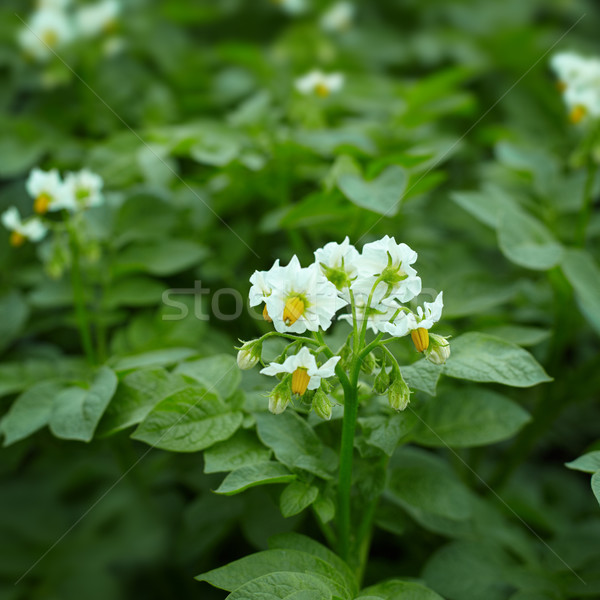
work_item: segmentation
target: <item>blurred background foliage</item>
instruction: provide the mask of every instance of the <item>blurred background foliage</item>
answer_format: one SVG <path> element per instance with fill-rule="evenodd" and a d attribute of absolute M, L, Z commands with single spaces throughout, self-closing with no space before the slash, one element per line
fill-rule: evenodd
<path fill-rule="evenodd" d="M 58 58 L 42 64 L 26 60 L 15 39 L 34 6 L 19 0 L 4 0 L 0 9 L 0 203 L 31 211 L 23 182 L 32 166 L 72 171 L 87 165 L 104 177 L 107 203 L 86 215 L 88 237 L 107 249 L 91 266 L 105 284 L 89 294 L 106 335 L 105 357 L 118 358 L 157 349 L 187 347 L 204 356 L 230 351 L 237 339 L 256 337 L 264 325 L 245 314 L 235 321 L 163 321 L 162 290 L 193 287 L 196 279 L 209 289 L 232 288 L 246 295 L 252 270 L 269 268 L 275 258 L 311 260 L 313 248 L 348 235 L 357 246 L 388 233 L 419 251 L 420 275 L 444 289 L 446 333 L 481 330 L 527 347 L 556 381 L 530 390 L 502 390 L 532 413 L 533 419 L 512 442 L 457 450 L 473 472 L 443 448 L 439 453 L 481 500 L 481 512 L 466 531 L 446 520 L 406 511 L 404 524 L 384 525 L 375 542 L 367 584 L 389 575 L 420 576 L 446 598 L 465 599 L 591 598 L 600 596 L 600 518 L 587 478 L 562 466 L 586 451 L 599 449 L 598 284 L 600 213 L 592 214 L 584 259 L 576 235 L 585 177 L 576 155 L 580 134 L 568 121 L 547 65 L 552 52 L 567 48 L 598 55 L 599 6 L 591 0 L 457 0 L 357 2 L 354 24 L 344 32 L 323 32 L 318 19 L 329 3 L 316 1 L 304 15 L 292 16 L 270 1 L 128 0 L 111 35 L 67 46 Z M 282 519 L 274 490 L 257 489 L 230 499 L 212 495 L 220 477 L 206 474 L 197 455 L 171 454 L 133 442 L 124 434 L 86 444 L 63 441 L 43 432 L 2 449 L 0 503 L 0 596 L 11 599 L 224 597 L 191 577 L 265 545 L 269 534 L 296 528 L 300 517 Z M 0 231 L 1 414 L 6 414 L 16 393 L 59 372 L 82 378 L 87 368 L 80 358 L 68 283 L 47 277 L 31 246 L 15 252 Z M 315 67 L 346 74 L 344 91 L 318 102 L 294 92 L 294 79 Z M 256 383 L 249 374 L 241 384 L 250 390 Z M 318 535 L 309 518 L 302 527 Z M 223 312 L 234 311 L 224 297 Z"/>

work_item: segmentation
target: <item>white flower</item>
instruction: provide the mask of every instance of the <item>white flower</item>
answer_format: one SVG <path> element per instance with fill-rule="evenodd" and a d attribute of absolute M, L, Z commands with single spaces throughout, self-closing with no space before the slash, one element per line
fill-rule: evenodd
<path fill-rule="evenodd" d="M 343 87 L 344 81 L 344 75 L 340 73 L 336 73 L 326 74 L 318 70 L 314 70 L 295 80 L 295 86 L 298 91 L 304 95 L 315 94 L 321 97 L 326 97 L 332 93 L 338 92 Z"/>
<path fill-rule="evenodd" d="M 79 8 L 76 15 L 77 28 L 81 34 L 86 37 L 93 37 L 98 35 L 103 32 L 108 32 L 115 26 L 122 8 L 120 0 L 103 0 L 94 4 L 86 5 Z"/>
<path fill-rule="evenodd" d="M 21 246 L 27 240 L 34 242 L 40 241 L 45 236 L 48 231 L 46 227 L 38 217 L 33 217 L 23 221 L 17 208 L 12 206 L 3 213 L 1 217 L 3 225 L 12 232 L 10 241 L 13 246 Z"/>
<path fill-rule="evenodd" d="M 335 285 L 339 291 L 348 287 L 357 274 L 357 269 L 356 264 L 360 255 L 354 246 L 350 244 L 348 236 L 340 244 L 333 242 L 328 243 L 322 248 L 315 250 L 315 263 L 319 265 L 327 279 Z"/>
<path fill-rule="evenodd" d="M 355 6 L 349 2 L 342 1 L 335 4 L 322 15 L 320 22 L 322 29 L 333 32 L 346 30 L 351 26 L 355 13 Z"/>
<path fill-rule="evenodd" d="M 410 266 L 417 260 L 417 253 L 404 243 L 396 243 L 395 238 L 387 236 L 375 242 L 365 244 L 361 255 L 357 262 L 358 278 L 352 283 L 352 288 L 355 292 L 369 295 L 377 279 L 382 279 L 377 286 L 377 292 L 383 291 L 384 298 L 393 298 L 403 302 L 409 301 L 421 292 L 421 280 L 416 274 L 416 270 Z"/>
<path fill-rule="evenodd" d="M 424 307 L 418 307 L 416 313 L 402 311 L 398 315 L 391 323 L 387 323 L 383 325 L 383 330 L 391 335 L 395 337 L 401 337 L 406 335 L 410 332 L 420 329 L 427 330 L 431 328 L 441 317 L 443 306 L 443 292 L 440 292 L 433 303 L 424 302 Z"/>
<path fill-rule="evenodd" d="M 267 375 L 274 376 L 281 373 L 288 373 L 292 374 L 292 392 L 302 395 L 307 390 L 315 390 L 320 387 L 322 378 L 327 378 L 332 377 L 335 373 L 335 367 L 340 358 L 339 356 L 332 357 L 320 367 L 318 367 L 314 356 L 306 347 L 302 347 L 296 355 L 290 356 L 285 360 L 283 364 L 275 363 L 270 363 L 268 367 L 263 368 L 260 373 Z"/>
<path fill-rule="evenodd" d="M 276 330 L 281 333 L 302 333 L 307 330 L 312 331 L 318 331 L 320 326 L 324 331 L 330 326 L 334 315 L 340 308 L 346 305 L 346 301 L 338 297 L 337 288 L 325 278 L 318 265 L 313 264 L 306 268 L 301 267 L 297 257 L 293 256 L 289 264 L 285 267 L 280 267 L 269 276 L 268 282 L 272 287 L 271 294 L 265 297 L 266 311 L 268 316 L 273 322 Z"/>
<path fill-rule="evenodd" d="M 291 15 L 298 15 L 304 13 L 308 8 L 306 0 L 272 0 L 273 3 L 279 6 L 287 13 Z"/>
<path fill-rule="evenodd" d="M 385 332 L 384 326 L 393 318 L 399 307 L 388 304 L 384 304 L 380 302 L 383 292 L 379 287 L 378 292 L 372 299 L 367 316 L 367 327 L 375 333 Z M 355 294 L 356 316 L 359 328 L 360 328 L 365 318 L 365 312 L 368 296 L 361 293 Z M 339 319 L 352 324 L 353 317 L 351 313 L 340 314 Z"/>
<path fill-rule="evenodd" d="M 52 56 L 54 51 L 72 40 L 74 36 L 74 32 L 72 24 L 68 17 L 61 11 L 48 8 L 44 8 L 35 12 L 27 25 L 19 31 L 18 38 L 19 44 L 27 54 L 40 61 L 48 60 Z"/>
<path fill-rule="evenodd" d="M 34 211 L 39 214 L 44 214 L 49 211 L 57 211 L 65 208 L 71 210 L 73 207 L 71 196 L 65 187 L 58 172 L 55 168 L 47 172 L 37 168 L 33 168 L 26 182 L 26 189 L 28 193 L 34 200 Z"/>
<path fill-rule="evenodd" d="M 269 271 L 255 271 L 253 275 L 249 278 L 252 285 L 249 292 L 249 302 L 250 306 L 256 306 L 266 301 L 266 299 L 272 292 L 274 283 L 277 279 L 276 275 L 281 268 L 279 265 L 279 259 L 277 259 Z"/>
<path fill-rule="evenodd" d="M 68 173 L 65 178 L 64 187 L 69 197 L 67 201 L 72 210 L 97 206 L 103 203 L 103 197 L 101 193 L 103 186 L 103 178 L 87 169 L 83 169 L 76 173 Z"/>

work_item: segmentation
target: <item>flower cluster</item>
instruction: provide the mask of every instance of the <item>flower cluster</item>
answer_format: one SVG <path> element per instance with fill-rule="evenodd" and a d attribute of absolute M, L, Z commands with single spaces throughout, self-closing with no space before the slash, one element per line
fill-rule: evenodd
<path fill-rule="evenodd" d="M 52 212 L 66 211 L 72 215 L 88 208 L 102 204 L 103 198 L 101 192 L 103 185 L 103 181 L 101 177 L 87 169 L 83 169 L 75 173 L 67 173 L 64 180 L 56 169 L 45 171 L 35 168 L 31 172 L 26 182 L 26 189 L 33 201 L 33 211 L 37 215 L 23 221 L 17 208 L 12 206 L 2 214 L 2 223 L 11 233 L 11 245 L 20 246 L 27 240 L 34 242 L 40 241 L 48 232 L 47 224 L 40 217 Z"/>
<path fill-rule="evenodd" d="M 278 259 L 269 271 L 256 271 L 250 278 L 249 302 L 251 306 L 262 306 L 263 319 L 272 323 L 275 330 L 259 339 L 244 343 L 238 353 L 238 365 L 244 369 L 251 368 L 261 361 L 263 339 L 275 335 L 294 340 L 279 358 L 262 369 L 261 374 L 285 376 L 272 393 L 270 407 L 273 412 L 283 411 L 295 393 L 301 397 L 308 390 L 319 390 L 319 414 L 330 414 L 324 403 L 321 379 L 335 376 L 337 368 L 344 368 L 349 362 L 365 370 L 370 355 L 365 340 L 367 328 L 376 334 L 374 349 L 385 334 L 398 338 L 410 335 L 417 350 L 433 363 L 443 364 L 450 355 L 448 339 L 428 332 L 441 317 L 443 306 L 443 293 L 439 293 L 433 302 L 426 302 L 413 311 L 406 305 L 421 293 L 421 280 L 413 266 L 417 259 L 417 253 L 404 243 L 397 243 L 393 237 L 386 236 L 377 241 L 365 244 L 360 254 L 346 236 L 342 243 L 331 242 L 315 251 L 315 261 L 307 267 L 302 267 L 297 257 L 293 257 L 287 266 L 281 266 Z M 388 393 L 392 406 L 400 411 L 407 406 L 410 392 L 394 359 L 391 374 L 385 368 L 390 353 L 386 349 L 375 388 L 378 393 Z M 348 306 L 350 311 L 339 315 L 339 319 L 348 322 L 353 328 L 348 341 L 338 353 L 332 352 L 323 341 L 321 332 L 329 329 L 337 312 Z M 317 361 L 320 352 L 329 359 L 319 367 Z M 295 346 L 302 347 L 296 354 L 286 355 Z M 342 356 L 349 347 L 354 357 Z M 309 350 L 306 344 L 316 345 L 315 353 Z M 314 338 L 298 336 L 308 331 Z"/>
<path fill-rule="evenodd" d="M 562 92 L 564 101 L 568 109 L 571 122 L 578 123 L 587 119 L 595 119 L 600 117 L 600 58 L 586 58 L 572 52 L 564 52 L 552 56 L 551 66 L 558 79 L 558 88 Z"/>
<path fill-rule="evenodd" d="M 295 86 L 297 91 L 304 95 L 315 95 L 324 98 L 328 97 L 330 94 L 338 92 L 342 89 L 344 82 L 344 78 L 343 74 L 337 72 L 328 74 L 324 73 L 319 70 L 314 70 L 295 80 Z"/>
<path fill-rule="evenodd" d="M 37 9 L 30 17 L 27 23 L 19 32 L 18 41 L 24 52 L 31 58 L 40 62 L 48 61 L 56 51 L 79 39 L 87 39 L 95 37 L 103 33 L 110 33 L 115 31 L 122 6 L 120 0 L 100 0 L 92 4 L 88 4 L 72 9 L 70 0 L 39 0 Z"/>

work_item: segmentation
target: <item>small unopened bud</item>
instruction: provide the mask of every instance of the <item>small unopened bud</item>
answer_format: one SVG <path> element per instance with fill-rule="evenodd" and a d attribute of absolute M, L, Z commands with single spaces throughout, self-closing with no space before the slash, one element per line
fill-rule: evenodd
<path fill-rule="evenodd" d="M 400 374 L 398 373 L 388 390 L 388 398 L 391 408 L 397 411 L 404 411 L 410 402 L 410 389 Z"/>
<path fill-rule="evenodd" d="M 367 374 L 371 374 L 377 366 L 377 362 L 374 354 L 371 352 L 364 357 L 362 361 L 361 368 L 362 371 Z"/>
<path fill-rule="evenodd" d="M 323 390 L 319 389 L 315 394 L 313 398 L 312 405 L 313 409 L 317 415 L 321 418 L 325 420 L 330 420 L 332 415 L 332 404 L 327 395 Z"/>
<path fill-rule="evenodd" d="M 385 364 L 384 364 L 381 369 L 380 373 L 376 377 L 374 383 L 374 390 L 377 394 L 382 395 L 387 391 L 389 387 L 391 382 L 390 375 L 387 370 Z"/>
<path fill-rule="evenodd" d="M 254 341 L 250 341 L 244 343 L 239 349 L 237 357 L 237 362 L 239 369 L 246 370 L 253 368 L 257 364 L 260 359 L 262 350 L 262 343 Z"/>
<path fill-rule="evenodd" d="M 435 334 L 430 334 L 430 344 L 424 356 L 431 362 L 438 365 L 445 364 L 450 355 L 450 345 L 448 340 L 446 337 Z"/>
<path fill-rule="evenodd" d="M 289 378 L 286 378 L 275 387 L 271 392 L 269 396 L 269 411 L 274 414 L 280 414 L 284 412 L 291 400 L 291 396 L 292 396 L 290 387 Z"/>

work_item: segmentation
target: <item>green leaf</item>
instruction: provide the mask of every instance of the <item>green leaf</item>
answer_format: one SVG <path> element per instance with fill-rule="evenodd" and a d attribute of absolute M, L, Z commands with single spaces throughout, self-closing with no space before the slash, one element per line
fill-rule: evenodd
<path fill-rule="evenodd" d="M 591 487 L 594 494 L 599 504 L 600 504 L 600 471 L 596 471 L 592 476 L 591 481 Z"/>
<path fill-rule="evenodd" d="M 327 523 L 332 520 L 335 515 L 335 504 L 332 499 L 321 494 L 316 499 L 312 506 L 322 523 Z"/>
<path fill-rule="evenodd" d="M 12 291 L 0 297 L 0 313 L 3 317 L 0 321 L 0 350 L 3 350 L 9 346 L 21 331 L 26 322 L 29 315 L 29 308 L 25 300 L 21 294 L 16 291 Z"/>
<path fill-rule="evenodd" d="M 442 371 L 441 366 L 436 365 L 425 359 L 421 359 L 410 365 L 401 367 L 401 372 L 406 382 L 412 390 L 419 390 L 435 397 L 437 384 Z"/>
<path fill-rule="evenodd" d="M 272 452 L 261 444 L 253 433 L 243 430 L 239 430 L 234 436 L 227 440 L 219 443 L 206 450 L 204 454 L 204 473 L 226 472 L 232 471 L 241 467 L 261 463 L 267 462 L 271 457 Z"/>
<path fill-rule="evenodd" d="M 571 469 L 577 470 L 589 473 L 594 473 L 600 470 L 600 451 L 592 451 L 579 457 L 573 461 L 566 463 L 566 466 Z"/>
<path fill-rule="evenodd" d="M 319 489 L 315 486 L 299 481 L 294 481 L 283 489 L 280 499 L 280 507 L 282 514 L 286 518 L 297 514 L 303 511 L 315 501 L 319 494 Z"/>
<path fill-rule="evenodd" d="M 113 367 L 116 372 L 121 372 L 148 367 L 164 367 L 178 363 L 188 358 L 197 354 L 197 351 L 189 348 L 167 348 L 128 356 L 117 359 Z"/>
<path fill-rule="evenodd" d="M 516 345 L 491 336 L 475 332 L 470 332 L 450 341 L 451 355 L 444 367 L 443 371 L 446 375 L 457 378 L 480 382 L 495 382 L 515 387 L 530 387 L 540 383 L 552 380 L 530 353 Z"/>
<path fill-rule="evenodd" d="M 261 441 L 273 450 L 278 460 L 290 468 L 298 468 L 303 469 L 325 479 L 331 479 L 333 470 L 336 466 L 334 462 L 326 463 L 323 459 L 324 448 L 319 438 L 305 420 L 293 411 L 287 411 L 279 415 L 267 413 L 259 413 L 255 415 L 258 435 Z"/>
<path fill-rule="evenodd" d="M 114 267 L 117 275 L 125 274 L 137 271 L 141 271 L 160 276 L 171 275 L 190 268 L 198 264 L 207 254 L 207 250 L 199 244 L 190 240 L 180 239 L 172 239 L 168 240 L 161 240 L 157 242 L 141 243 L 132 244 L 120 252 Z"/>
<path fill-rule="evenodd" d="M 50 417 L 55 396 L 64 388 L 63 384 L 51 381 L 44 381 L 33 386 L 21 394 L 14 402 L 9 410 L 0 423 L 0 430 L 4 436 L 4 447 L 27 437 L 48 424 Z"/>
<path fill-rule="evenodd" d="M 600 333 L 600 269 L 590 254 L 583 250 L 568 249 L 565 253 L 561 265 L 562 270 L 574 289 L 576 299 L 580 309 L 583 314 L 599 335 Z"/>
<path fill-rule="evenodd" d="M 524 212 L 520 211 L 506 211 L 501 217 L 498 229 L 498 236 L 500 249 L 506 257 L 517 265 L 536 270 L 547 270 L 558 264 L 563 255 L 563 248 L 543 225 L 533 217 Z"/>
<path fill-rule="evenodd" d="M 55 397 L 49 423 L 52 433 L 58 438 L 79 440 L 89 442 L 93 437 L 96 427 L 114 394 L 116 390 L 118 382 L 116 374 L 110 368 L 103 366 L 98 371 L 89 388 L 73 387 L 65 389 Z"/>
<path fill-rule="evenodd" d="M 492 336 L 504 339 L 506 341 L 523 346 L 534 346 L 549 338 L 551 334 L 551 330 L 537 327 L 514 325 L 499 325 L 484 329 L 482 332 Z"/>
<path fill-rule="evenodd" d="M 384 600 L 444 600 L 437 593 L 423 585 L 418 583 L 395 580 L 383 582 L 364 589 L 356 600 L 367 600 L 368 596 L 378 597 Z"/>
<path fill-rule="evenodd" d="M 456 192 L 451 194 L 451 199 L 478 220 L 488 226 L 494 228 L 498 227 L 505 212 L 518 210 L 519 205 L 501 188 L 493 184 L 488 184 L 480 191 Z"/>
<path fill-rule="evenodd" d="M 153 306 L 160 303 L 165 288 L 165 284 L 147 277 L 137 276 L 115 281 L 107 291 L 104 297 L 104 301 L 106 309 L 113 309 L 122 306 Z"/>
<path fill-rule="evenodd" d="M 312 600 L 332 600 L 332 585 L 326 580 L 304 573 L 286 572 L 282 571 L 268 574 L 253 580 L 238 588 L 227 597 L 228 600 L 248 600 L 252 598 L 263 600 L 304 600 L 308 598 Z"/>
<path fill-rule="evenodd" d="M 507 398 L 495 392 L 480 388 L 468 388 L 450 391 L 428 401 L 421 415 L 421 419 L 413 435 L 414 441 L 422 445 L 438 447 L 475 447 L 493 443 L 512 437 L 530 420 L 530 415 L 518 405 Z"/>
<path fill-rule="evenodd" d="M 378 448 L 390 457 L 399 444 L 404 439 L 409 437 L 413 429 L 417 423 L 417 417 L 413 412 L 407 411 L 400 413 L 396 413 L 385 416 L 381 415 L 359 418 L 358 421 L 363 431 L 366 442 L 370 445 Z"/>
<path fill-rule="evenodd" d="M 219 487 L 215 491 L 215 493 L 228 495 L 237 494 L 249 488 L 261 485 L 280 483 L 287 483 L 296 479 L 296 475 L 292 474 L 284 465 L 276 462 L 265 462 L 252 465 L 243 466 L 235 470 L 228 474 Z"/>
<path fill-rule="evenodd" d="M 471 498 L 467 490 L 462 483 L 457 480 L 453 472 L 441 461 L 428 453 L 412 448 L 403 448 L 394 455 L 394 461 L 389 474 L 388 486 L 390 498 L 409 509 L 427 512 L 454 520 L 463 520 L 468 518 L 471 514 L 472 507 Z"/>
<path fill-rule="evenodd" d="M 232 395 L 237 388 L 241 380 L 241 372 L 234 357 L 226 354 L 218 355 L 180 364 L 174 372 L 194 379 L 200 383 L 213 393 L 218 394 L 223 400 Z"/>
<path fill-rule="evenodd" d="M 384 170 L 378 177 L 371 181 L 367 181 L 358 175 L 350 174 L 341 175 L 338 180 L 338 186 L 344 195 L 355 204 L 361 207 L 389 217 L 394 216 L 398 212 L 407 181 L 406 171 L 399 166 L 393 165 Z"/>
<path fill-rule="evenodd" d="M 182 377 L 176 376 L 161 368 L 148 368 L 134 371 L 127 374 L 120 383 L 116 393 L 103 416 L 98 428 L 98 434 L 105 435 L 114 433 L 140 423 L 154 407 L 159 402 L 176 391 L 189 387 L 189 382 Z"/>
<path fill-rule="evenodd" d="M 185 388 L 169 396 L 157 404 L 133 433 L 132 438 L 145 442 L 154 447 L 179 452 L 196 452 L 231 437 L 240 426 L 244 415 L 238 411 L 232 411 L 214 394 L 199 386 Z"/>

